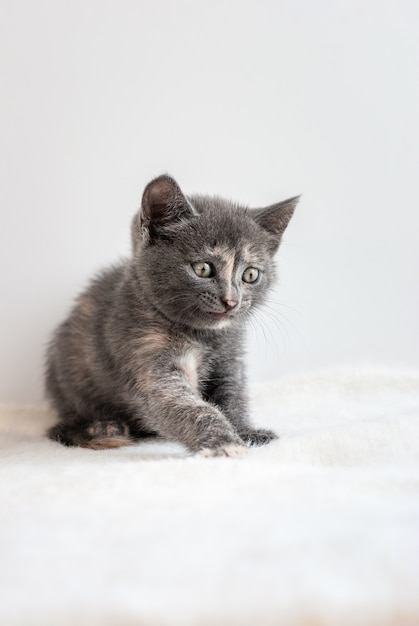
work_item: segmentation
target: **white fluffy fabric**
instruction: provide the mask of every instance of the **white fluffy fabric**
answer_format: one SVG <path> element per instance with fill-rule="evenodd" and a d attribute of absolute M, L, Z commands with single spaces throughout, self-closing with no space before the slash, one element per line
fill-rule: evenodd
<path fill-rule="evenodd" d="M 345 370 L 287 378 L 253 388 L 253 422 L 274 428 L 282 438 L 241 458 L 207 458 L 187 455 L 180 446 L 160 441 L 106 452 L 66 448 L 42 436 L 54 418 L 43 409 L 1 408 L 0 431 L 0 623 L 9 626 L 341 626 L 413 626 L 419 623 L 419 373 Z"/>

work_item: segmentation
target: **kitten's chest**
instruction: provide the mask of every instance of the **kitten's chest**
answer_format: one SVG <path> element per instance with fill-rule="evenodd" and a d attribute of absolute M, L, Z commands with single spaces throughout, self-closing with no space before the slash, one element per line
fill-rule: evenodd
<path fill-rule="evenodd" d="M 204 384 L 211 375 L 211 372 L 215 365 L 215 354 L 208 348 L 198 344 L 191 344 L 185 346 L 176 357 L 176 366 L 193 390 L 197 392 L 201 391 Z"/>

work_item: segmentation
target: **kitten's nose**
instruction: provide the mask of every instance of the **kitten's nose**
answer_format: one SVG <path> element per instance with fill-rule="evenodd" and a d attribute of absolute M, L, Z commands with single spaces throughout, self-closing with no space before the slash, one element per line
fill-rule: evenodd
<path fill-rule="evenodd" d="M 238 302 L 238 301 L 233 300 L 226 298 L 222 298 L 222 300 L 227 311 L 234 309 L 237 306 Z"/>

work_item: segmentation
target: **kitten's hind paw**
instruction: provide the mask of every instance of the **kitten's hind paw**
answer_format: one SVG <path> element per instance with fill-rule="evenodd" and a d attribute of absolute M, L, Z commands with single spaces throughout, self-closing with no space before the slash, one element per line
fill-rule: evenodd
<path fill-rule="evenodd" d="M 206 457 L 220 457 L 224 456 L 229 457 L 235 457 L 244 455 L 248 451 L 244 445 L 230 444 L 228 445 L 220 446 L 213 448 L 204 448 L 199 451 L 200 455 Z"/>
<path fill-rule="evenodd" d="M 254 429 L 252 430 L 244 431 L 239 433 L 241 438 L 248 447 L 253 447 L 265 445 L 274 439 L 278 439 L 278 435 L 276 435 L 273 431 L 265 429 Z"/>

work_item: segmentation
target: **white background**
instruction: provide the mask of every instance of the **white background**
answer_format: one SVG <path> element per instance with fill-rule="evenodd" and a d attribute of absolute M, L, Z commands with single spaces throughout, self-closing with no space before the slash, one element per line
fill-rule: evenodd
<path fill-rule="evenodd" d="M 419 232 L 418 130 L 419 4 L 414 0 L 369 0 L 340 2 L 320 0 L 189 1 L 149 0 L 2 0 L 0 17 L 1 123 L 0 161 L 1 165 L 0 203 L 1 217 L 0 401 L 6 402 L 38 402 L 42 397 L 43 352 L 49 335 L 93 271 L 129 252 L 129 222 L 140 201 L 142 189 L 151 177 L 167 171 L 177 178 L 185 192 L 218 193 L 257 207 L 303 192 L 302 202 L 290 225 L 279 258 L 281 283 L 272 298 L 270 314 L 250 332 L 249 357 L 252 379 L 272 378 L 284 373 L 344 364 L 381 364 L 387 366 L 419 366 Z"/>

